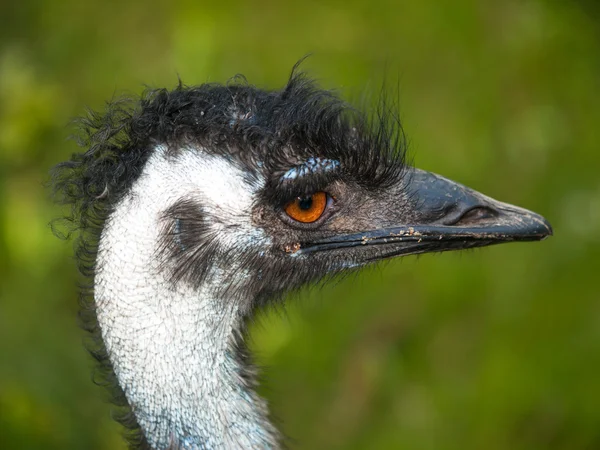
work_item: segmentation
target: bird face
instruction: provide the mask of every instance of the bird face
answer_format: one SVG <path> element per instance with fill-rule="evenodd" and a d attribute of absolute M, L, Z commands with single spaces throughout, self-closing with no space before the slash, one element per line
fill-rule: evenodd
<path fill-rule="evenodd" d="M 512 241 L 541 240 L 553 232 L 547 221 L 535 213 L 497 201 L 443 177 L 411 167 L 406 163 L 404 134 L 396 115 L 382 102 L 373 115 L 364 114 L 341 101 L 329 91 L 322 90 L 302 74 L 294 74 L 281 91 L 264 91 L 246 84 L 206 85 L 154 91 L 132 113 L 118 109 L 89 123 L 86 132 L 91 138 L 91 149 L 63 167 L 57 184 L 87 224 L 111 223 L 110 217 L 128 197 L 124 214 L 139 230 L 141 217 L 148 217 L 147 236 L 140 240 L 150 266 L 155 255 L 173 285 L 183 281 L 196 287 L 209 282 L 216 296 L 238 295 L 247 299 L 269 299 L 287 291 L 344 271 L 396 256 L 471 248 Z M 114 130 L 127 130 L 126 136 L 114 136 Z"/>
<path fill-rule="evenodd" d="M 552 234 L 552 229 L 544 218 L 530 211 L 497 201 L 464 186 L 435 174 L 410 167 L 395 171 L 383 184 L 362 183 L 349 171 L 345 170 L 343 160 L 313 155 L 295 164 L 276 168 L 278 163 L 266 161 L 246 167 L 230 158 L 205 154 L 202 150 L 186 149 L 176 158 L 162 156 L 151 159 L 147 168 L 150 172 L 178 174 L 162 185 L 174 201 L 164 214 L 168 229 L 162 234 L 167 237 L 170 266 L 177 279 L 184 278 L 197 285 L 217 273 L 223 275 L 218 282 L 220 289 L 230 292 L 254 293 L 252 298 L 271 298 L 292 289 L 327 278 L 338 273 L 397 256 L 480 247 L 504 242 L 540 240 Z M 179 185 L 180 194 L 174 196 L 169 186 Z M 152 169 L 162 165 L 168 169 Z"/>
<path fill-rule="evenodd" d="M 382 189 L 372 189 L 345 178 L 343 167 L 334 167 L 339 171 L 329 184 L 313 192 L 303 193 L 278 204 L 259 203 L 253 210 L 252 221 L 269 235 L 271 244 L 268 252 L 277 278 L 284 280 L 286 286 L 304 283 L 348 269 L 359 267 L 385 259 L 405 255 L 466 249 L 507 242 L 540 240 L 552 234 L 552 228 L 544 218 L 530 211 L 495 200 L 462 185 L 435 174 L 414 168 L 407 168 L 398 175 L 396 181 Z M 301 167 L 289 169 L 310 176 L 309 172 Z M 293 182 L 303 184 L 299 176 Z M 269 285 L 276 285 L 271 279 Z"/>

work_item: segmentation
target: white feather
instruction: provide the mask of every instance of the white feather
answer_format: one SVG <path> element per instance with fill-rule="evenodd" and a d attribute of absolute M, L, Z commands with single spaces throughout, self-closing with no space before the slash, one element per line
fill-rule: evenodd
<path fill-rule="evenodd" d="M 120 203 L 106 224 L 101 237 L 95 281 L 95 297 L 98 319 L 106 347 L 117 377 L 143 431 L 153 448 L 164 449 L 175 443 L 183 448 L 271 448 L 276 446 L 273 430 L 264 428 L 264 403 L 243 385 L 238 374 L 240 369 L 232 356 L 231 346 L 240 318 L 238 302 L 218 296 L 221 271 L 215 269 L 202 287 L 196 290 L 185 283 L 172 287 L 155 256 L 163 227 L 161 216 L 166 209 L 182 198 L 196 198 L 213 219 L 210 224 L 217 233 L 223 248 L 241 242 L 249 245 L 270 240 L 262 230 L 252 225 L 251 214 L 254 196 L 260 187 L 261 179 L 252 184 L 245 180 L 244 173 L 225 159 L 207 154 L 201 149 L 184 149 L 176 156 L 169 156 L 164 146 L 156 148 L 130 192 Z M 230 225 L 227 234 L 218 232 Z M 248 276 L 240 271 L 239 277 Z"/>

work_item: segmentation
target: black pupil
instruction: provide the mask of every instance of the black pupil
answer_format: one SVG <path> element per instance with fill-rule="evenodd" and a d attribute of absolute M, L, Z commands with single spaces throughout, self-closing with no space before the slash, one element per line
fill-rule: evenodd
<path fill-rule="evenodd" d="M 298 207 L 302 210 L 310 210 L 312 206 L 313 202 L 313 200 L 312 196 L 308 196 L 310 197 L 299 197 L 298 200 Z"/>

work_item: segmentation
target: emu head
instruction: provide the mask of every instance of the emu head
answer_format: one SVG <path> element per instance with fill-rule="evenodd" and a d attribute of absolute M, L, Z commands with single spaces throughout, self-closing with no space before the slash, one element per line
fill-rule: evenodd
<path fill-rule="evenodd" d="M 539 240 L 551 234 L 551 227 L 540 215 L 497 201 L 443 177 L 407 166 L 402 130 L 395 118 L 383 104 L 374 119 L 365 116 L 339 101 L 332 93 L 320 90 L 302 76 L 296 75 L 281 92 L 264 92 L 247 85 L 180 87 L 173 92 L 159 91 L 152 94 L 132 118 L 128 138 L 146 139 L 144 145 L 129 145 L 128 152 L 146 152 L 142 174 L 132 188 L 138 200 L 133 207 L 153 214 L 148 226 L 154 227 L 152 247 L 170 282 L 198 286 L 209 282 L 219 293 L 252 299 L 252 303 L 241 305 L 247 313 L 255 303 L 343 271 L 395 256 L 471 248 L 512 241 Z M 130 214 L 136 221 L 140 214 Z"/>
<path fill-rule="evenodd" d="M 219 280 L 216 289 L 232 294 L 240 289 L 245 297 L 260 301 L 345 270 L 396 256 L 472 248 L 505 242 L 543 239 L 553 232 L 547 221 L 533 212 L 497 201 L 441 176 L 410 167 L 406 162 L 404 136 L 398 120 L 383 99 L 374 115 L 365 115 L 342 102 L 331 92 L 320 90 L 302 74 L 295 74 L 282 91 L 266 92 L 245 84 L 245 80 L 225 86 L 209 85 L 150 91 L 132 110 L 116 101 L 104 116 L 93 114 L 83 122 L 88 151 L 59 166 L 55 174 L 57 188 L 74 207 L 74 214 L 84 230 L 102 228 L 123 198 L 136 198 L 129 212 L 132 228 L 119 230 L 122 247 L 137 251 L 126 243 L 142 239 L 150 258 L 160 262 L 159 268 L 173 284 L 184 282 L 197 287 L 208 280 Z"/>
<path fill-rule="evenodd" d="M 248 447 L 275 447 L 278 435 L 266 420 L 266 407 L 252 392 L 233 348 L 238 348 L 242 319 L 249 316 L 255 306 L 308 283 L 314 283 L 338 273 L 396 256 L 470 248 L 512 241 L 540 240 L 552 234 L 551 226 L 538 214 L 492 199 L 448 179 L 407 165 L 404 138 L 397 118 L 383 102 L 373 116 L 360 113 L 300 74 L 295 74 L 281 91 L 263 91 L 239 81 L 226 85 L 207 85 L 150 91 L 133 105 L 113 102 L 105 115 L 93 114 L 83 121 L 87 150 L 60 165 L 55 173 L 56 187 L 73 207 L 73 218 L 84 232 L 78 252 L 83 272 L 92 277 L 93 315 L 107 350 L 106 357 L 146 439 L 155 448 L 205 448 L 233 442 Z"/>

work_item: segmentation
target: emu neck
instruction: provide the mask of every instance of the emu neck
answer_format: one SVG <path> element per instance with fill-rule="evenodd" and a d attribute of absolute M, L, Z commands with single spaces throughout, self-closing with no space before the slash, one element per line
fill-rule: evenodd
<path fill-rule="evenodd" d="M 232 347 L 237 325 L 236 311 L 219 309 L 221 301 L 200 296 L 189 296 L 182 292 L 170 292 L 155 298 L 108 299 L 104 296 L 98 303 L 98 314 L 105 342 L 121 387 L 124 391 L 149 444 L 155 449 L 180 448 L 192 449 L 225 448 L 270 448 L 264 405 L 242 380 L 241 375 L 244 369 L 236 359 Z"/>
<path fill-rule="evenodd" d="M 96 293 L 97 314 L 104 341 L 120 385 L 149 444 L 155 449 L 180 448 L 190 449 L 245 448 L 270 448 L 274 446 L 273 431 L 267 421 L 265 405 L 244 382 L 244 368 L 236 358 L 234 347 L 241 320 L 235 303 L 210 296 L 211 287 L 203 287 L 198 290 L 184 289 L 171 290 L 161 288 L 160 277 L 152 277 L 125 255 L 113 254 L 110 264 L 103 253 L 101 268 L 97 276 Z M 115 288 L 114 279 L 127 278 L 127 283 Z"/>
<path fill-rule="evenodd" d="M 267 420 L 266 404 L 247 386 L 248 372 L 237 357 L 235 348 L 242 324 L 241 305 L 250 299 L 220 297 L 220 270 L 215 269 L 200 288 L 183 283 L 172 284 L 156 256 L 156 244 L 164 230 L 159 223 L 162 205 L 160 199 L 161 192 L 168 192 L 150 175 L 140 180 L 136 189 L 119 204 L 105 225 L 100 242 L 95 279 L 95 298 L 98 320 L 104 342 L 118 381 L 150 446 L 155 449 L 210 449 L 277 448 L 276 432 Z"/>

